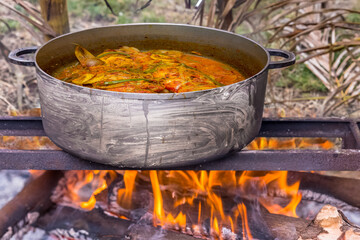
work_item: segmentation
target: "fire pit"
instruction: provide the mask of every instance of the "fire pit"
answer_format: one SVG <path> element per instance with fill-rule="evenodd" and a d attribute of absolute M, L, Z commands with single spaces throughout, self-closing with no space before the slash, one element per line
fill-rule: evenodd
<path fill-rule="evenodd" d="M 321 137 L 341 140 L 340 149 L 336 150 L 308 150 L 304 149 L 290 150 L 246 150 L 230 154 L 220 159 L 202 164 L 178 168 L 183 170 L 187 169 L 196 170 L 305 170 L 311 171 L 314 170 L 350 170 L 354 171 L 360 169 L 360 135 L 359 130 L 360 122 L 348 119 L 324 119 L 319 118 L 315 119 L 264 119 L 258 137 L 284 137 L 288 138 L 301 137 Z M 118 169 L 114 167 L 86 161 L 73 156 L 63 151 L 53 150 L 18 150 L 0 149 L 0 168 L 5 169 L 31 169 L 54 170 L 63 170 Z M 41 118 L 35 117 L 2 117 L 0 120 L 0 135 L 5 136 L 46 136 L 42 127 Z"/>
<path fill-rule="evenodd" d="M 233 170 L 358 170 L 360 165 L 359 122 L 348 119 L 264 119 L 258 137 L 269 139 L 256 140 L 254 144 L 262 145 L 262 141 L 270 143 L 272 138 L 327 138 L 337 142 L 337 149 L 256 150 L 246 150 L 228 155 L 221 159 L 194 166 L 185 167 L 191 171 L 129 171 L 76 158 L 61 150 L 30 150 L 0 149 L 0 168 L 7 169 L 73 170 L 71 171 L 48 171 L 33 180 L 14 198 L 0 210 L 0 232 L 3 237 L 15 236 L 21 238 L 25 235 L 35 238 L 50 236 L 62 239 L 97 239 L 101 238 L 126 239 L 192 239 L 201 238 L 224 239 L 299 239 L 299 237 L 312 239 L 321 235 L 340 236 L 345 240 L 360 237 L 359 228 L 346 217 L 360 225 L 359 185 L 360 180 L 326 176 L 312 173 L 296 172 L 242 172 Z M 2 117 L 0 121 L 0 136 L 45 136 L 40 117 Z M 192 171 L 196 169 L 213 170 L 232 170 L 230 171 Z M 72 171 L 79 168 L 85 171 Z"/>
<path fill-rule="evenodd" d="M 201 238 L 214 239 L 318 239 L 358 239 L 360 235 L 360 228 L 350 221 L 360 222 L 360 206 L 358 201 L 360 180 L 329 176 L 313 173 L 276 171 L 272 172 L 202 171 L 109 171 L 47 171 L 30 182 L 19 194 L 0 210 L 0 235 L 7 237 L 21 238 L 25 235 L 30 239 L 50 236 L 60 239 L 193 239 Z"/>

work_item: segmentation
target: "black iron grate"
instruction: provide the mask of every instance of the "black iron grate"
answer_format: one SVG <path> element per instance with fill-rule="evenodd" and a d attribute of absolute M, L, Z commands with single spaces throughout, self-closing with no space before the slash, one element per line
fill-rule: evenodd
<path fill-rule="evenodd" d="M 208 170 L 292 170 L 296 171 L 303 170 L 312 170 L 316 171 L 325 170 L 331 170 L 335 171 L 344 170 L 360 170 L 360 121 L 334 118 L 328 119 L 322 119 L 264 119 L 258 137 L 317 137 L 338 138 L 342 138 L 342 150 L 336 150 L 246 150 L 230 154 L 220 159 L 205 163 L 175 169 Z M 0 169 L 30 169 L 55 170 L 118 169 L 114 167 L 91 162 L 77 158 L 63 151 L 51 150 L 18 150 L 0 149 Z M 41 118 L 37 117 L 0 117 L 0 136 L 46 136 L 42 126 Z"/>

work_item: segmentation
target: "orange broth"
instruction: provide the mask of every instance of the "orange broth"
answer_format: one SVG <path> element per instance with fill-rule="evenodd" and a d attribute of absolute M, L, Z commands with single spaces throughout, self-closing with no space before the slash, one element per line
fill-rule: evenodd
<path fill-rule="evenodd" d="M 87 87 L 112 91 L 125 92 L 148 93 L 175 93 L 205 90 L 235 83 L 243 80 L 246 78 L 232 67 L 228 65 L 208 58 L 202 57 L 200 53 L 193 52 L 189 54 L 173 50 L 160 50 L 140 51 L 136 48 L 124 46 L 118 49 L 110 49 L 106 50 L 95 57 L 85 49 L 78 45 L 75 49 L 75 54 L 79 62 L 70 65 L 56 71 L 53 75 L 57 78 L 64 81 Z"/>

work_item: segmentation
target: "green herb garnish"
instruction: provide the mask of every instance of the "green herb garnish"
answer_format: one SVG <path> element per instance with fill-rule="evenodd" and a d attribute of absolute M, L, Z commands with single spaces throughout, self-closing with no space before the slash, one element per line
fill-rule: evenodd
<path fill-rule="evenodd" d="M 125 53 L 119 52 L 105 52 L 105 53 L 98 55 L 97 58 L 99 58 L 103 57 L 107 55 L 114 54 L 118 54 L 122 55 L 127 56 L 129 57 L 130 55 Z"/>
<path fill-rule="evenodd" d="M 159 64 L 155 64 L 152 68 L 145 71 L 143 72 L 146 73 L 152 73 L 156 71 L 158 67 L 163 66 L 161 65 L 166 65 L 162 63 L 157 63 Z"/>
<path fill-rule="evenodd" d="M 153 81 L 149 79 L 143 79 L 139 78 L 141 79 L 125 79 L 121 80 L 109 81 L 103 83 L 106 85 L 111 85 L 119 83 L 134 81 Z"/>

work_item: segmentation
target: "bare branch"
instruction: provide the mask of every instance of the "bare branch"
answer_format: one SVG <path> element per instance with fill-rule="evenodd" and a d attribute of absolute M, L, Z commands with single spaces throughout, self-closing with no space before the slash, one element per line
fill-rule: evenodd
<path fill-rule="evenodd" d="M 153 0 L 148 0 L 147 2 L 138 9 L 135 11 L 137 13 L 141 11 L 149 6 L 150 6 L 150 5 L 152 1 Z"/>
<path fill-rule="evenodd" d="M 114 16 L 117 16 L 113 10 L 113 9 L 107 0 L 104 0 L 105 3 L 107 7 L 111 12 Z"/>

